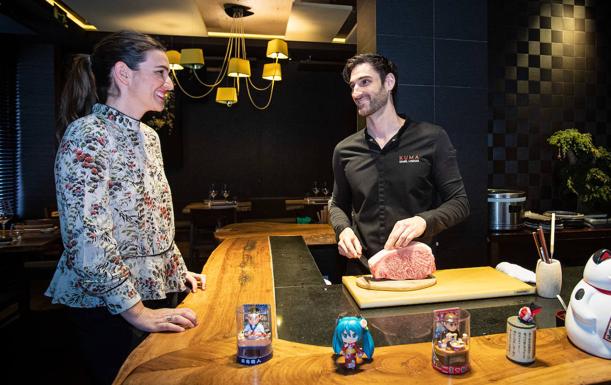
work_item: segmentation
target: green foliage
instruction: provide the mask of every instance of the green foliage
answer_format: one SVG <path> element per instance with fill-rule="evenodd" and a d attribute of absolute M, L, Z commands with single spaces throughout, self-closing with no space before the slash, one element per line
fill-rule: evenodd
<path fill-rule="evenodd" d="M 593 208 L 601 208 L 608 207 L 611 201 L 611 153 L 602 146 L 595 146 L 589 133 L 581 133 L 576 129 L 572 128 L 555 132 L 548 140 L 550 144 L 558 148 L 558 159 L 564 163 L 561 172 L 561 176 L 565 182 L 566 189 L 576 195 L 579 201 Z"/>

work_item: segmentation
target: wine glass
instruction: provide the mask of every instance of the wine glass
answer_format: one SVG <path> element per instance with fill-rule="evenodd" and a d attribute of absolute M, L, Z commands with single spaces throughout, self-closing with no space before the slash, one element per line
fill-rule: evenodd
<path fill-rule="evenodd" d="M 214 183 L 210 185 L 209 193 L 211 201 L 212 200 L 214 200 L 217 195 L 218 192 L 216 188 Z"/>
<path fill-rule="evenodd" d="M 230 197 L 230 192 L 226 183 L 225 185 L 224 183 L 222 191 L 222 196 L 224 197 L 225 201 L 228 201 L 229 195 Z"/>
<path fill-rule="evenodd" d="M 12 204 L 11 206 L 11 201 L 6 199 L 2 199 L 1 201 L 0 199 L 0 223 L 2 226 L 3 234 L 5 229 L 6 224 L 10 221 L 13 215 Z"/>
<path fill-rule="evenodd" d="M 314 196 L 318 196 L 319 192 L 320 192 L 317 181 L 314 181 L 313 188 L 312 186 L 312 191 L 314 195 Z"/>
<path fill-rule="evenodd" d="M 327 184 L 328 183 L 324 182 L 322 188 L 322 193 L 324 197 L 325 195 L 325 197 L 329 195 L 329 190 L 327 186 Z"/>

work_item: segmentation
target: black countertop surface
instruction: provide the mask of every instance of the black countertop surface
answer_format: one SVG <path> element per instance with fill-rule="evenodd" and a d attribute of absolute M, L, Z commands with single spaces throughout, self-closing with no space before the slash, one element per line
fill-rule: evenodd
<path fill-rule="evenodd" d="M 459 306 L 471 313 L 471 336 L 477 336 L 506 332 L 506 320 L 509 316 L 516 315 L 520 307 L 534 302 L 543 308 L 536 318 L 537 328 L 556 327 L 555 312 L 562 309 L 558 299 L 548 299 L 532 295 L 495 298 L 487 299 L 368 309 L 361 310 L 342 284 L 326 285 L 307 246 L 301 237 L 270 237 L 273 264 L 278 332 L 278 337 L 285 340 L 323 346 L 330 346 L 336 319 L 340 315 L 362 314 L 368 321 L 376 346 L 385 346 L 430 341 L 432 333 L 432 310 Z M 574 287 L 582 277 L 583 267 L 563 267 L 563 279 L 561 295 L 567 304 Z"/>

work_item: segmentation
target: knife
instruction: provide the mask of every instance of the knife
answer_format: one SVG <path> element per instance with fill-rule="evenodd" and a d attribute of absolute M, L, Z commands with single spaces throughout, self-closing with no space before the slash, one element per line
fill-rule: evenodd
<path fill-rule="evenodd" d="M 370 270 L 367 258 L 363 255 L 362 254 L 358 257 L 358 261 L 365 267 L 367 271 L 371 271 Z"/>

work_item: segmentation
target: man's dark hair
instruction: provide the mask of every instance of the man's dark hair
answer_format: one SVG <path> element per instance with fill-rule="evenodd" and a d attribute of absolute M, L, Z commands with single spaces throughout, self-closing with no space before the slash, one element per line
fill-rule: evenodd
<path fill-rule="evenodd" d="M 398 85 L 398 69 L 394 63 L 381 55 L 370 53 L 356 55 L 349 59 L 347 61 L 342 73 L 343 79 L 349 84 L 351 73 L 356 66 L 365 63 L 370 64 L 379 75 L 382 83 L 384 80 L 389 73 L 393 74 L 395 78 L 395 84 L 392 90 L 393 101 L 395 102 Z"/>

